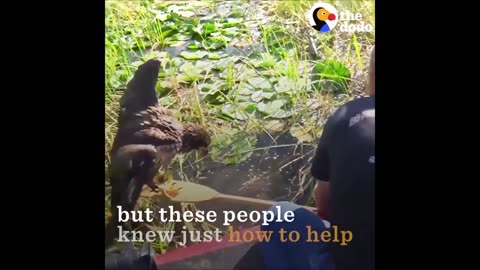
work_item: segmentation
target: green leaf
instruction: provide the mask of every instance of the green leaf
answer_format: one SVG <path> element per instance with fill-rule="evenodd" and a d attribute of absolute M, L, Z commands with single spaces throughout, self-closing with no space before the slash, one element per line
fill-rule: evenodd
<path fill-rule="evenodd" d="M 214 23 L 207 23 L 205 24 L 204 24 L 202 28 L 202 32 L 203 36 L 207 36 L 207 35 L 212 33 L 216 31 L 216 27 Z"/>
<path fill-rule="evenodd" d="M 315 64 L 313 69 L 311 78 L 313 85 L 312 85 L 315 90 L 331 91 L 335 93 L 345 93 L 348 87 L 348 81 L 351 75 L 347 67 L 340 62 L 333 60 L 328 60 Z"/>
<path fill-rule="evenodd" d="M 160 38 L 161 39 L 165 40 L 166 38 L 171 37 L 179 32 L 178 31 L 176 28 L 171 29 L 167 30 L 166 30 L 162 32 L 161 31 Z"/>
<path fill-rule="evenodd" d="M 248 113 L 254 113 L 257 108 L 256 104 L 250 103 L 245 103 L 241 105 L 245 106 L 244 107 L 244 110 Z"/>

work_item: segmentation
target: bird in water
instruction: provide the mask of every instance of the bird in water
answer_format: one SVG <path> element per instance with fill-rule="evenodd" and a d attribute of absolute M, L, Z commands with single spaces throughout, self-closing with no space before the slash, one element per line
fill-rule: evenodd
<path fill-rule="evenodd" d="M 111 149 L 111 162 L 109 168 L 111 191 L 111 211 L 112 217 L 106 229 L 106 242 L 107 246 L 112 244 L 117 231 L 118 220 L 117 213 L 117 206 L 121 206 L 123 210 L 129 211 L 133 210 L 145 184 L 155 191 L 158 187 L 154 179 L 164 181 L 164 177 L 155 177 L 161 168 L 166 169 L 178 153 L 187 153 L 197 149 L 202 156 L 207 154 L 211 139 L 205 128 L 200 125 L 192 123 L 183 123 L 176 119 L 168 109 L 160 105 L 155 89 L 160 69 L 160 61 L 152 59 L 139 66 L 133 77 L 129 82 L 126 90 L 120 101 L 120 110 L 118 120 L 118 130 Z"/>

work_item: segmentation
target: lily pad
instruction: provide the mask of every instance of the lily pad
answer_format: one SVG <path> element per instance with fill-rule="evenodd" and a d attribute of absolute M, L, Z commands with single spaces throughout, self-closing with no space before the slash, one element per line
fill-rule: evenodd
<path fill-rule="evenodd" d="M 187 47 L 188 49 L 193 50 L 197 50 L 201 48 L 198 44 L 192 43 L 190 43 Z"/>
<path fill-rule="evenodd" d="M 236 65 L 234 69 L 235 71 L 235 79 L 238 81 L 246 81 L 253 76 L 257 75 L 256 74 L 255 70 L 251 69 L 244 65 L 238 66 L 240 65 Z"/>
<path fill-rule="evenodd" d="M 195 14 L 195 12 L 187 10 L 183 11 L 176 12 L 179 14 L 179 15 L 185 18 L 189 18 L 194 16 Z"/>
<path fill-rule="evenodd" d="M 237 94 L 240 95 L 250 96 L 254 91 L 254 88 L 248 84 L 244 82 L 242 82 L 238 85 L 237 90 Z"/>
<path fill-rule="evenodd" d="M 281 77 L 278 81 L 278 82 L 275 86 L 275 90 L 279 93 L 289 93 L 293 92 L 295 86 L 295 82 L 289 78 L 287 77 Z"/>
<path fill-rule="evenodd" d="M 200 94 L 204 95 L 205 96 L 214 96 L 216 102 L 221 101 L 216 98 L 216 96 L 221 94 L 222 92 L 224 93 L 228 92 L 228 86 L 225 82 L 221 81 L 214 81 L 216 82 L 204 83 L 200 84 L 196 87 L 200 90 Z M 208 100 L 206 101 L 210 101 L 212 100 Z"/>
<path fill-rule="evenodd" d="M 257 91 L 255 91 L 252 95 L 251 97 L 252 101 L 256 102 L 260 102 L 263 98 L 262 93 L 263 95 L 263 91 L 261 90 Z"/>
<path fill-rule="evenodd" d="M 196 62 L 195 66 L 197 70 L 200 74 L 203 74 L 208 73 L 213 69 L 214 65 L 212 62 L 199 60 L 199 61 Z"/>
<path fill-rule="evenodd" d="M 154 50 L 150 52 L 149 57 L 150 58 L 159 58 L 163 60 L 163 59 L 168 57 L 168 53 L 164 51 L 160 51 Z"/>
<path fill-rule="evenodd" d="M 155 18 L 163 22 L 167 20 L 168 19 L 170 14 L 166 13 L 162 11 L 158 11 Z"/>
<path fill-rule="evenodd" d="M 233 24 L 239 24 L 244 21 L 244 18 L 228 18 L 226 19 L 228 23 Z"/>
<path fill-rule="evenodd" d="M 170 90 L 178 87 L 179 86 L 175 79 L 169 78 L 167 78 L 160 81 L 159 82 L 160 89 L 166 89 Z"/>
<path fill-rule="evenodd" d="M 175 104 L 176 100 L 173 96 L 168 96 L 161 98 L 159 101 L 160 105 L 167 107 L 172 105 Z"/>
<path fill-rule="evenodd" d="M 222 110 L 222 113 L 233 119 L 241 120 L 245 120 L 248 119 L 248 115 L 239 108 L 239 106 L 236 106 L 230 103 L 225 103 L 227 104 L 222 105 L 221 112 Z"/>
<path fill-rule="evenodd" d="M 232 58 L 226 58 L 219 60 L 216 64 L 214 68 L 215 70 L 220 71 L 224 71 L 228 66 L 233 64 L 233 62 L 234 62 Z"/>
<path fill-rule="evenodd" d="M 271 102 L 266 103 L 262 103 L 258 104 L 259 109 L 263 112 L 270 114 L 274 113 L 276 111 L 281 109 L 285 104 L 284 100 L 280 99 L 279 100 L 275 100 Z"/>
<path fill-rule="evenodd" d="M 168 45 L 171 47 L 180 47 L 186 45 L 187 41 L 179 40 L 175 41 L 173 41 Z"/>
<path fill-rule="evenodd" d="M 293 112 L 291 111 L 282 110 L 278 110 L 268 116 L 267 118 L 283 119 L 291 117 L 293 114 Z"/>
<path fill-rule="evenodd" d="M 229 27 L 231 28 L 227 28 L 221 29 L 221 33 L 224 35 L 232 37 L 235 37 L 239 35 L 243 32 L 243 30 L 237 27 Z"/>
<path fill-rule="evenodd" d="M 270 121 L 269 121 L 264 124 L 264 128 L 268 131 L 271 132 L 280 132 L 284 130 L 285 125 L 281 122 L 278 120 L 272 120 Z"/>
<path fill-rule="evenodd" d="M 269 99 L 275 95 L 275 93 L 271 92 L 265 92 L 261 90 L 258 90 L 253 93 L 251 97 L 252 101 L 257 102 L 259 102 L 265 99 Z"/>
<path fill-rule="evenodd" d="M 260 72 L 258 73 L 264 77 L 272 77 L 276 75 L 276 74 L 275 70 L 269 69 L 265 70 L 258 71 Z"/>
<path fill-rule="evenodd" d="M 196 67 L 189 62 L 185 62 L 180 68 L 180 72 L 182 72 L 183 73 L 178 74 L 177 79 L 181 82 L 190 82 L 197 81 L 202 77 L 200 72 L 197 67 Z"/>
<path fill-rule="evenodd" d="M 217 60 L 228 57 L 228 54 L 222 53 L 210 53 L 208 56 L 209 59 L 212 60 Z"/>
<path fill-rule="evenodd" d="M 237 95 L 236 97 L 235 95 L 235 102 L 240 103 L 248 103 L 250 104 L 252 102 L 250 96 L 241 95 Z"/>
<path fill-rule="evenodd" d="M 207 50 L 217 50 L 225 47 L 228 41 L 226 37 L 218 36 L 220 37 L 212 37 L 207 39 L 202 42 L 202 46 Z"/>
<path fill-rule="evenodd" d="M 248 79 L 248 83 L 257 89 L 262 89 L 271 90 L 271 84 L 267 78 L 261 77 L 254 77 Z"/>
<path fill-rule="evenodd" d="M 274 92 L 267 92 L 263 91 L 262 93 L 262 97 L 265 99 L 267 99 L 267 100 L 272 98 L 275 94 Z"/>
<path fill-rule="evenodd" d="M 211 147 L 215 150 L 211 151 L 210 155 L 213 160 L 217 162 L 229 165 L 230 164 L 237 164 L 247 160 L 252 154 L 257 140 L 256 136 L 247 136 L 244 132 L 236 130 L 225 130 L 218 133 L 212 137 Z"/>
<path fill-rule="evenodd" d="M 196 60 L 201 59 L 207 55 L 208 55 L 208 52 L 202 51 L 198 51 L 192 52 L 184 51 L 180 53 L 180 56 L 187 60 Z"/>
<path fill-rule="evenodd" d="M 257 104 L 257 107 L 259 111 L 267 115 L 267 117 L 272 118 L 278 118 L 276 119 L 286 118 L 290 117 L 293 113 L 289 110 L 288 111 L 283 108 L 287 103 L 284 99 L 280 99 L 269 102 L 261 102 Z"/>
<path fill-rule="evenodd" d="M 257 68 L 270 68 L 274 67 L 277 63 L 277 62 L 274 56 L 270 55 L 265 55 L 260 59 L 251 60 L 250 63 Z"/>
<path fill-rule="evenodd" d="M 308 127 L 304 127 L 299 125 L 295 125 L 290 128 L 290 132 L 292 136 L 296 138 L 299 142 L 303 143 L 306 142 L 312 142 L 314 139 L 310 132 L 312 128 Z"/>
<path fill-rule="evenodd" d="M 191 6 L 183 5 L 178 5 L 172 4 L 174 5 L 169 5 L 167 9 L 167 12 L 171 12 L 179 14 L 180 13 L 184 11 L 191 11 Z"/>

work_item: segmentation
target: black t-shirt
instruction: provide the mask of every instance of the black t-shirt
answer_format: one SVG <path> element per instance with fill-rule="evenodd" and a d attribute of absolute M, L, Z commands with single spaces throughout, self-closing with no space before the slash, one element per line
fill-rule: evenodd
<path fill-rule="evenodd" d="M 338 270 L 354 269 L 374 270 L 375 237 L 374 230 L 375 212 L 375 97 L 371 96 L 350 101 L 342 106 L 328 119 L 323 131 L 312 166 L 312 176 L 318 180 L 330 182 L 330 221 L 332 226 L 337 226 L 338 230 L 350 230 L 353 236 L 352 241 L 346 246 L 331 242 L 331 248 Z"/>

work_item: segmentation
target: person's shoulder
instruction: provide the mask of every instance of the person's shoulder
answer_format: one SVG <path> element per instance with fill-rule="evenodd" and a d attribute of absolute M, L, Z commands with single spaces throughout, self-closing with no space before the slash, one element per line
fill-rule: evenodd
<path fill-rule="evenodd" d="M 341 110 L 342 110 L 345 115 L 348 114 L 353 115 L 365 110 L 374 109 L 375 107 L 375 97 L 373 96 L 368 96 L 364 97 L 360 97 L 349 101 L 344 104 L 337 109 L 337 112 Z"/>
<path fill-rule="evenodd" d="M 334 113 L 330 116 L 328 121 L 328 125 L 332 126 L 336 126 L 348 123 L 352 117 L 353 117 L 368 110 L 375 110 L 375 96 L 368 96 L 366 97 L 362 97 L 351 100 L 340 106 L 336 109 Z"/>

